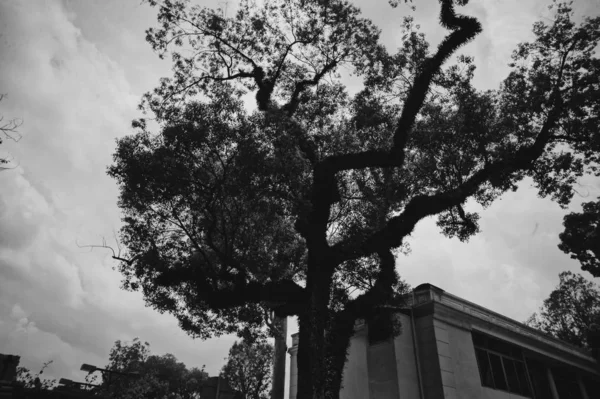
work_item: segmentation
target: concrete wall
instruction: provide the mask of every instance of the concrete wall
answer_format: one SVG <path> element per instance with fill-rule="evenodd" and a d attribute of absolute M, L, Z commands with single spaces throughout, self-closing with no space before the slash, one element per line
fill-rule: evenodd
<path fill-rule="evenodd" d="M 401 334 L 393 339 L 373 345 L 369 345 L 366 327 L 358 331 L 351 340 L 348 357 L 344 372 L 343 386 L 340 395 L 341 399 L 419 399 L 419 389 L 410 317 L 402 315 L 398 315 L 403 326 Z"/>
<path fill-rule="evenodd" d="M 418 349 L 420 360 L 424 394 L 424 398 L 429 399 L 444 399 L 444 392 L 442 386 L 442 377 L 440 371 L 437 343 L 433 319 L 433 314 L 416 318 L 416 332 Z"/>
<path fill-rule="evenodd" d="M 417 319 L 416 326 L 417 339 L 419 350 L 425 399 L 510 399 L 523 398 L 522 396 L 481 386 L 481 382 L 474 348 L 470 331 L 435 319 L 433 315 L 428 315 Z M 414 398 L 419 397 L 413 394 Z"/>
<path fill-rule="evenodd" d="M 451 354 L 451 348 L 455 343 L 450 341 L 449 330 L 449 326 L 444 323 L 434 319 L 433 323 L 434 327 L 435 337 L 438 354 L 438 359 L 444 398 L 453 399 L 460 397 L 462 398 L 462 394 L 457 396 L 456 387 L 456 381 L 455 370 Z"/>
<path fill-rule="evenodd" d="M 366 327 L 356 333 L 351 340 L 342 383 L 342 388 L 340 394 L 340 399 L 369 399 L 368 349 L 369 347 L 366 331 Z"/>
<path fill-rule="evenodd" d="M 417 364 L 415 356 L 415 351 L 413 343 L 413 335 L 410 316 L 399 314 L 398 316 L 402 324 L 402 333 L 394 339 L 394 347 L 396 362 L 396 367 L 398 386 L 399 399 L 415 399 L 419 398 L 419 384 L 417 372 Z"/>
<path fill-rule="evenodd" d="M 454 373 L 455 387 L 461 398 L 469 399 L 472 398 L 483 398 L 482 386 L 474 348 L 470 331 L 443 323 L 449 339 L 450 359 Z M 496 392 L 501 391 L 490 390 Z"/>
<path fill-rule="evenodd" d="M 448 345 L 448 360 L 444 359 L 448 364 L 448 369 L 452 369 L 454 385 L 455 397 L 463 399 L 520 399 L 524 398 L 523 396 L 509 393 L 504 391 L 483 387 L 481 383 L 475 351 L 470 330 L 457 327 L 435 320 L 435 323 L 440 332 L 445 331 L 439 335 L 442 337 L 447 337 Z M 449 388 L 444 386 L 445 391 Z"/>
<path fill-rule="evenodd" d="M 298 337 L 296 333 L 292 337 L 292 347 L 288 350 L 290 354 L 290 371 L 289 382 L 290 380 L 289 389 L 289 399 L 296 399 L 297 395 L 297 381 L 298 377 L 297 366 L 297 351 Z"/>
<path fill-rule="evenodd" d="M 340 394 L 340 399 L 369 399 L 369 389 L 368 358 L 368 352 L 369 346 L 366 331 L 366 327 L 356 333 L 351 340 L 346 364 Z M 297 396 L 297 380 L 298 376 L 297 365 L 297 334 L 293 338 L 293 346 L 289 349 L 290 357 L 290 372 L 289 399 L 295 399 Z"/>
<path fill-rule="evenodd" d="M 369 345 L 367 358 L 368 362 L 369 386 L 369 399 L 396 399 L 399 397 L 398 386 L 398 377 L 396 367 L 396 362 L 394 346 L 394 341 L 390 338 L 389 340 Z"/>
<path fill-rule="evenodd" d="M 481 384 L 475 352 L 470 331 L 436 319 L 431 315 L 416 318 L 415 329 L 421 368 L 424 395 L 424 399 L 511 399 L 524 398 L 519 395 L 484 387 Z M 359 329 L 351 341 L 340 394 L 341 399 L 419 399 L 419 385 L 410 316 L 399 315 L 403 326 L 402 333 L 392 340 L 374 345 L 368 345 L 367 328 Z M 296 399 L 297 383 L 297 348 L 293 347 L 290 350 L 290 399 Z"/>

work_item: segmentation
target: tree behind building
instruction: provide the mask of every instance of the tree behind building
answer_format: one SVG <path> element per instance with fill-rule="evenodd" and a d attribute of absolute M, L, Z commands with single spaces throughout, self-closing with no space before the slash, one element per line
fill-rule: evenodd
<path fill-rule="evenodd" d="M 272 363 L 273 361 L 273 346 L 264 341 L 258 341 L 251 343 L 244 340 L 240 342 L 236 341 L 230 349 L 226 364 L 222 370 L 222 376 L 228 381 L 232 388 L 240 392 L 244 399 L 268 399 L 269 395 Z"/>

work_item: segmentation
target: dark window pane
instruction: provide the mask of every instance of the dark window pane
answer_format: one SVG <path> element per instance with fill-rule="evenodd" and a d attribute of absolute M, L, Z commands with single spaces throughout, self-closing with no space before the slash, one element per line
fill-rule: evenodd
<path fill-rule="evenodd" d="M 507 386 L 502 365 L 501 360 L 499 356 L 491 353 L 488 353 L 494 381 L 495 385 L 495 388 L 503 390 L 507 390 Z"/>
<path fill-rule="evenodd" d="M 504 355 L 510 356 L 514 356 L 514 346 L 506 342 L 491 338 L 489 338 L 488 345 L 488 349 L 492 351 L 494 351 Z"/>
<path fill-rule="evenodd" d="M 531 396 L 531 390 L 529 380 L 526 371 L 525 365 L 523 362 L 515 361 L 515 367 L 517 376 L 519 380 L 521 390 L 520 394 L 526 396 Z"/>
<path fill-rule="evenodd" d="M 487 347 L 486 342 L 486 337 L 483 335 L 473 331 L 472 333 L 472 337 L 474 345 L 480 347 L 485 348 Z"/>
<path fill-rule="evenodd" d="M 581 393 L 578 385 L 576 382 L 559 379 L 555 379 L 555 383 L 560 399 L 582 399 Z"/>
<path fill-rule="evenodd" d="M 521 389 L 518 377 L 517 376 L 515 365 L 515 361 L 511 359 L 507 358 L 502 358 L 502 363 L 503 361 L 504 368 L 506 375 L 508 386 L 510 392 L 519 394 L 521 393 Z"/>
<path fill-rule="evenodd" d="M 590 399 L 597 397 L 600 393 L 600 380 L 596 380 L 588 377 L 584 377 L 583 380 L 584 386 L 586 390 L 587 394 Z"/>
<path fill-rule="evenodd" d="M 516 346 L 513 346 L 511 350 L 512 354 L 512 357 L 517 359 L 519 360 L 523 360 L 523 354 L 521 348 Z"/>
<path fill-rule="evenodd" d="M 549 381 L 547 377 L 547 372 L 543 364 L 537 361 L 531 359 L 527 359 L 527 367 L 535 395 L 536 399 L 552 399 L 553 397 L 550 389 L 550 385 Z"/>
<path fill-rule="evenodd" d="M 475 348 L 477 359 L 481 380 L 482 385 L 493 388 L 494 384 L 490 366 L 489 363 L 487 352 L 481 349 Z"/>
<path fill-rule="evenodd" d="M 577 379 L 576 375 L 563 369 L 556 368 L 552 369 L 552 373 L 559 396 L 562 399 L 583 399 L 582 395 Z"/>
<path fill-rule="evenodd" d="M 521 349 L 517 346 L 507 342 L 472 331 L 472 337 L 474 345 L 475 346 L 499 353 L 503 355 L 509 356 L 518 359 L 522 359 L 522 353 Z"/>

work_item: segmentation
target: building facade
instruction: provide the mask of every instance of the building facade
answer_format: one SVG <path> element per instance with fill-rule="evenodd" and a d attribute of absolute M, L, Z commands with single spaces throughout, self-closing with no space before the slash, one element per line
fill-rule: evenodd
<path fill-rule="evenodd" d="M 381 335 L 376 323 L 369 325 L 357 324 L 355 334 L 351 340 L 344 376 L 341 399 L 495 399 L 516 398 L 555 399 L 600 399 L 600 368 L 595 358 L 585 350 L 570 345 L 516 321 L 446 292 L 430 284 L 422 284 L 408 296 L 406 309 L 396 315 L 402 323 L 402 333 L 395 337 Z M 298 335 L 292 335 L 289 399 L 296 399 L 297 377 L 296 359 L 298 348 Z"/>

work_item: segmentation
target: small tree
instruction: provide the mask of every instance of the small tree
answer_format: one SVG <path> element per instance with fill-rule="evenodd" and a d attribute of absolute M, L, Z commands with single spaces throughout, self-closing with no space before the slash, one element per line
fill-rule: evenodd
<path fill-rule="evenodd" d="M 571 213 L 565 216 L 563 220 L 564 230 L 559 236 L 561 243 L 557 246 L 565 253 L 570 254 L 572 259 L 578 260 L 581 264 L 582 270 L 587 271 L 595 277 L 600 277 L 600 198 L 595 202 L 590 202 L 584 203 L 582 212 L 578 213 Z"/>
<path fill-rule="evenodd" d="M 23 384 L 24 388 L 34 389 L 39 390 L 49 390 L 57 385 L 57 383 L 55 379 L 40 378 L 45 370 L 53 361 L 52 360 L 45 363 L 37 374 L 32 374 L 30 370 L 25 367 L 21 366 L 17 368 L 17 381 Z"/>
<path fill-rule="evenodd" d="M 566 342 L 582 347 L 588 347 L 588 333 L 594 324 L 600 325 L 600 288 L 592 282 L 586 279 L 582 275 L 569 272 L 561 272 L 559 276 L 560 281 L 558 285 L 544 302 L 538 313 L 534 313 L 525 324 L 538 329 Z"/>
<path fill-rule="evenodd" d="M 264 341 L 257 341 L 249 344 L 246 340 L 239 342 L 236 341 L 230 349 L 226 364 L 221 371 L 222 375 L 229 383 L 231 387 L 241 393 L 244 399 L 268 399 L 270 386 L 271 372 L 273 361 L 273 346 Z"/>

